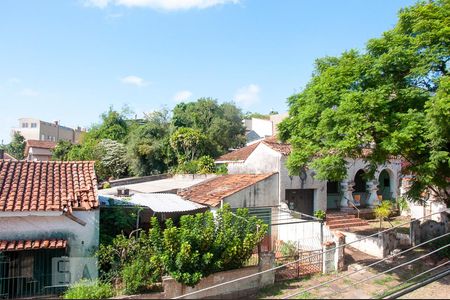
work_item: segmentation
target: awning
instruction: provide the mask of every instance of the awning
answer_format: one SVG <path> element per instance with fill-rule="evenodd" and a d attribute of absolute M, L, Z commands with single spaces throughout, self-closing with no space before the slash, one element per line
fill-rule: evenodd
<path fill-rule="evenodd" d="M 67 241 L 62 239 L 52 239 L 50 240 L 17 240 L 19 241 L 14 240 L 12 241 L 0 240 L 0 251 L 15 251 L 28 250 L 51 249 L 62 249 L 67 247 Z"/>

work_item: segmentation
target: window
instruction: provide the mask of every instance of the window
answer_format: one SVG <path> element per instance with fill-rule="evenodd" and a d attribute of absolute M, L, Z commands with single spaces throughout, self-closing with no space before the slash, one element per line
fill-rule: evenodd
<path fill-rule="evenodd" d="M 335 181 L 327 181 L 327 193 L 330 194 L 335 194 L 339 193 L 339 182 Z"/>
<path fill-rule="evenodd" d="M 31 123 L 31 128 L 36 128 L 37 126 L 37 124 L 35 123 Z"/>
<path fill-rule="evenodd" d="M 22 123 L 22 128 L 28 128 L 28 123 Z"/>

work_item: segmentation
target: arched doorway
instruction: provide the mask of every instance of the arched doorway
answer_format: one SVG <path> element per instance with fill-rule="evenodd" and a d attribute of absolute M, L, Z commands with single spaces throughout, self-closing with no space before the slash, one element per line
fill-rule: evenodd
<path fill-rule="evenodd" d="M 392 190 L 391 183 L 391 178 L 389 172 L 385 169 L 380 172 L 378 179 L 379 187 L 377 193 L 378 195 L 382 197 L 382 200 L 393 200 Z"/>
<path fill-rule="evenodd" d="M 365 170 L 359 170 L 356 174 L 354 179 L 354 183 L 355 183 L 353 187 L 354 191 L 353 192 L 353 198 L 356 204 L 360 203 L 358 204 L 362 205 L 366 203 L 367 197 L 366 185 L 367 181 L 365 177 L 366 175 L 364 171 Z"/>

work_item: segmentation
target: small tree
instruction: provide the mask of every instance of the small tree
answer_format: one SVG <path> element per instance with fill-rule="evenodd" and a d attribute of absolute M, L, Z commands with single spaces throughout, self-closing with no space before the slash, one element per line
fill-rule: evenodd
<path fill-rule="evenodd" d="M 384 200 L 380 205 L 376 207 L 374 211 L 376 216 L 380 221 L 380 230 L 382 227 L 382 221 L 390 216 L 392 209 L 392 203 L 388 200 Z"/>
<path fill-rule="evenodd" d="M 118 178 L 123 175 L 127 174 L 128 170 L 128 164 L 127 153 L 126 149 L 124 145 L 114 140 L 104 139 L 96 147 L 94 156 L 98 162 L 97 167 L 97 173 L 100 178 L 106 179 L 110 177 Z"/>
<path fill-rule="evenodd" d="M 73 146 L 73 145 L 70 141 L 60 140 L 57 144 L 55 148 L 52 153 L 52 160 L 66 161 L 69 160 L 69 153 Z"/>
<path fill-rule="evenodd" d="M 24 159 L 24 155 L 26 144 L 25 139 L 19 132 L 15 132 L 13 136 L 12 140 L 5 148 L 6 151 L 14 157 L 20 160 Z"/>

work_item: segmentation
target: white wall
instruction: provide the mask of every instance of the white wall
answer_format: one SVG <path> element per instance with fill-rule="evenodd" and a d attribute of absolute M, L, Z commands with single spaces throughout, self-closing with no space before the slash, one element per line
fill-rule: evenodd
<path fill-rule="evenodd" d="M 65 239 L 68 241 L 69 255 L 73 257 L 79 257 L 92 256 L 98 247 L 99 241 L 99 209 L 87 211 L 74 211 L 73 215 L 87 223 L 84 227 L 82 225 L 64 216 L 60 212 L 58 216 L 53 212 L 46 213 L 42 212 L 36 213 L 31 212 L 17 213 L 0 212 L 0 240 L 25 240 L 54 239 L 52 238 Z"/>
<path fill-rule="evenodd" d="M 261 181 L 260 181 L 253 185 L 225 198 L 224 198 L 223 202 L 229 204 L 233 208 L 253 207 L 270 206 L 278 206 L 278 174 L 275 174 Z"/>
<path fill-rule="evenodd" d="M 245 162 L 241 163 L 237 162 L 228 164 L 228 174 L 261 174 L 268 173 L 279 172 L 279 166 L 281 154 L 273 150 L 267 146 L 261 143 L 255 149 L 250 155 Z"/>
<path fill-rule="evenodd" d="M 252 118 L 251 120 L 244 120 L 244 124 L 247 130 L 250 131 L 252 130 L 257 133 L 260 137 L 271 136 L 273 135 L 272 121 L 263 119 Z"/>

